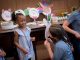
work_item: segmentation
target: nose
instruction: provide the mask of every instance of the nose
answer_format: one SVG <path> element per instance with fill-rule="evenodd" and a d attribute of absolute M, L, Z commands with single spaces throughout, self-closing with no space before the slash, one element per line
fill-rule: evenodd
<path fill-rule="evenodd" d="M 26 21 L 23 21 L 23 24 L 26 24 Z"/>

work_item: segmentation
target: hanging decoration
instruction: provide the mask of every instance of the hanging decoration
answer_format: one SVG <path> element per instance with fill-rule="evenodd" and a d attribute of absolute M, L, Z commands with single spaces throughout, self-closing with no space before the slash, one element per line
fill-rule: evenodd
<path fill-rule="evenodd" d="M 29 15 L 29 9 L 25 9 L 24 12 L 26 16 Z"/>
<path fill-rule="evenodd" d="M 2 9 L 2 12 L 1 17 L 4 19 L 2 20 L 9 21 L 11 20 L 11 13 L 12 15 L 11 9 L 6 10 Z"/>
<path fill-rule="evenodd" d="M 51 14 L 51 8 L 47 7 L 46 6 L 43 10 L 43 14 L 46 15 Z"/>
<path fill-rule="evenodd" d="M 42 7 L 38 7 L 37 9 L 39 13 L 39 14 L 43 12 L 43 8 Z"/>
<path fill-rule="evenodd" d="M 47 16 L 49 14 L 51 14 L 51 8 L 48 6 L 43 5 L 40 1 L 39 3 L 43 11 L 42 13 Z"/>
<path fill-rule="evenodd" d="M 48 6 L 47 1 L 46 0 L 42 0 L 42 2 L 41 2 L 44 6 Z"/>
<path fill-rule="evenodd" d="M 51 21 L 51 14 L 48 14 L 47 20 L 50 21 Z"/>
<path fill-rule="evenodd" d="M 39 13 L 37 9 L 35 8 L 31 8 L 29 11 L 29 15 L 33 20 L 34 18 L 34 22 L 36 22 L 36 20 L 39 16 Z"/>

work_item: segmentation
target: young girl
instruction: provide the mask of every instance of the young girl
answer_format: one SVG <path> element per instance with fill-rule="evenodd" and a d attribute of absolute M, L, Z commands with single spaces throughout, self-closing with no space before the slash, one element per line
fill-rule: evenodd
<path fill-rule="evenodd" d="M 67 43 L 67 39 L 63 33 L 63 29 L 57 25 L 51 25 L 49 29 L 49 36 L 47 41 L 50 43 L 51 48 L 53 52 L 53 60 L 74 60 L 73 57 L 71 48 L 68 42 Z"/>
<path fill-rule="evenodd" d="M 35 55 L 33 49 L 32 41 L 31 40 L 36 38 L 32 37 L 34 38 L 30 38 L 30 32 L 31 32 L 30 28 L 26 26 L 26 18 L 23 14 L 19 13 L 17 13 L 15 17 L 17 24 L 19 25 L 17 29 L 15 29 L 15 30 L 14 34 L 15 32 L 14 42 L 17 48 L 20 60 L 35 60 Z"/>

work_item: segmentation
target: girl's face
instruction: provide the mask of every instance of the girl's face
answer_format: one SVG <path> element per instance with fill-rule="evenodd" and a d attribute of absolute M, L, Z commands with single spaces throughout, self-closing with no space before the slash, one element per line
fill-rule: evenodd
<path fill-rule="evenodd" d="M 26 26 L 26 17 L 22 15 L 19 15 L 17 19 L 17 22 L 20 28 L 21 26 L 22 28 Z"/>

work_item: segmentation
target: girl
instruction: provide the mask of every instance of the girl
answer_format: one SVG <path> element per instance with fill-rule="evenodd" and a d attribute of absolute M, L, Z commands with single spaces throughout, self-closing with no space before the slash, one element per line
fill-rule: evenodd
<path fill-rule="evenodd" d="M 63 33 L 64 33 L 64 31 L 61 26 L 57 25 L 51 25 L 49 29 L 49 36 L 47 41 L 50 43 L 51 48 L 53 52 L 53 60 L 74 60 L 73 57 L 70 45 L 69 44 L 67 41 L 67 39 Z"/>
<path fill-rule="evenodd" d="M 17 24 L 19 25 L 17 29 L 15 29 L 15 30 L 14 34 L 15 32 L 14 42 L 17 48 L 20 60 L 35 60 L 35 55 L 33 49 L 32 41 L 31 40 L 36 38 L 32 37 L 34 38 L 30 38 L 30 33 L 31 31 L 29 27 L 26 27 L 26 18 L 23 14 L 19 13 L 17 13 L 15 17 Z"/>

